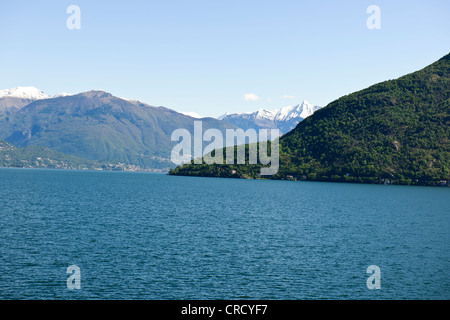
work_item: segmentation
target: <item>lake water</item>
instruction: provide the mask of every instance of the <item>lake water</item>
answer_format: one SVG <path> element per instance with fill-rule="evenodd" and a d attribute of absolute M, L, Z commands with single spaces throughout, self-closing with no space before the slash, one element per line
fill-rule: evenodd
<path fill-rule="evenodd" d="M 0 169 L 0 299 L 304 299 L 450 299 L 450 188 L 372 185 L 308 182 L 223 179 L 168 176 L 164 174 L 145 173 L 61 171 L 56 170 Z M 68 290 L 66 282 L 69 276 L 66 272 L 69 265 L 78 265 L 81 272 L 81 290 Z M 381 289 L 369 290 L 365 282 L 369 276 L 366 272 L 369 265 L 378 265 L 381 271 Z"/>

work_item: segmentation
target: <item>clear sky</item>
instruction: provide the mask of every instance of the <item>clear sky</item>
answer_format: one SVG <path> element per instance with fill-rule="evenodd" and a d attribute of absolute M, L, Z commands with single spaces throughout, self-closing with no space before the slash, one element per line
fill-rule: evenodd
<path fill-rule="evenodd" d="M 304 99 L 314 104 L 323 106 L 337 98 L 381 81 L 396 78 L 424 67 L 450 52 L 450 0 L 407 1 L 399 0 L 302 1 L 298 0 L 222 0 L 80 1 L 76 0 L 38 1 L 2 0 L 0 4 L 0 89 L 22 86 L 34 86 L 51 95 L 62 92 L 77 93 L 94 89 L 102 89 L 120 97 L 138 99 L 155 106 L 165 106 L 179 111 L 194 112 L 206 116 L 218 116 L 226 112 L 245 112 L 254 111 L 261 107 L 273 109 L 296 104 Z M 69 30 L 66 25 L 68 5 L 78 5 L 81 12 L 81 29 Z M 366 12 L 369 5 L 378 5 L 381 11 L 381 29 L 370 30 L 365 23 L 371 15 Z"/>

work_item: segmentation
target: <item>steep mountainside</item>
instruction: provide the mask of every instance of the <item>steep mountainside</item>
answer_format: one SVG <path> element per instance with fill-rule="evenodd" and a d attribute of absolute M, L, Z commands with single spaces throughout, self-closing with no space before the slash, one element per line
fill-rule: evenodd
<path fill-rule="evenodd" d="M 296 128 L 280 138 L 280 169 L 273 179 L 303 179 L 307 180 L 413 184 L 437 184 L 441 180 L 450 180 L 450 53 L 428 67 L 394 80 L 386 81 L 338 99 L 298 124 Z M 259 165 L 238 165 L 228 166 L 220 165 L 196 167 L 192 165 L 185 165 L 174 170 L 171 174 L 202 175 L 207 171 L 210 176 L 257 177 Z M 230 174 L 233 169 L 237 172 Z"/>

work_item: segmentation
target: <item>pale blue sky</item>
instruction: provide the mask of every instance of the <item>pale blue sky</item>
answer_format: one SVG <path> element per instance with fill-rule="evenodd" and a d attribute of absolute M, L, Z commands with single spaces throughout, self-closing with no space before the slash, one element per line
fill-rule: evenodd
<path fill-rule="evenodd" d="M 450 0 L 406 1 L 401 0 L 305 1 L 224 0 L 184 1 L 167 0 L 151 1 L 64 1 L 40 1 L 2 0 L 0 6 L 0 56 L 1 66 L 0 89 L 30 85 L 38 87 L 48 94 L 63 92 L 76 93 L 93 89 L 102 89 L 121 97 L 140 99 L 152 105 L 168 107 L 180 111 L 191 111 L 207 116 L 218 116 L 226 112 L 247 112 L 263 108 L 278 108 L 295 104 L 304 99 L 316 105 L 325 105 L 337 98 L 381 81 L 398 77 L 424 67 L 450 52 Z M 81 30 L 70 30 L 66 27 L 67 7 L 73 3 L 81 8 Z M 381 8 L 381 30 L 370 30 L 366 27 L 367 7 L 373 3 Z M 260 100 L 246 101 L 243 95 L 254 93 Z"/>

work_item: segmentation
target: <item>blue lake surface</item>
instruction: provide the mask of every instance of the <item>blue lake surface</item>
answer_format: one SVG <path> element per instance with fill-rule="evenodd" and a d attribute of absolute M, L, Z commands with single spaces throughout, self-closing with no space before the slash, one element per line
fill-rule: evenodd
<path fill-rule="evenodd" d="M 101 172 L 17 169 L 0 169 L 0 299 L 331 299 L 450 299 L 450 188 L 348 184 L 333 183 L 180 177 L 149 173 Z M 69 265 L 78 265 L 81 271 L 81 290 L 68 290 L 66 283 L 69 276 L 66 271 Z M 381 289 L 369 290 L 366 284 L 369 275 L 366 271 L 369 265 L 378 265 L 381 271 Z"/>

